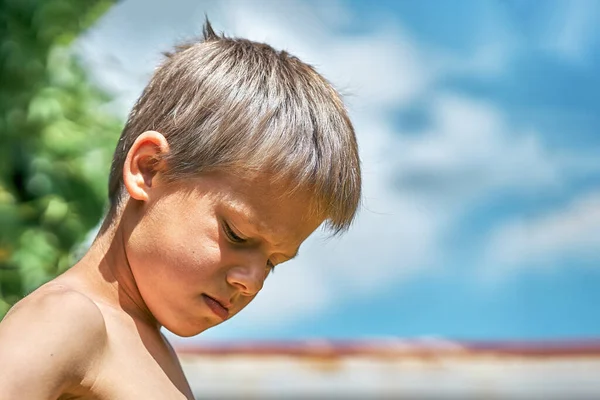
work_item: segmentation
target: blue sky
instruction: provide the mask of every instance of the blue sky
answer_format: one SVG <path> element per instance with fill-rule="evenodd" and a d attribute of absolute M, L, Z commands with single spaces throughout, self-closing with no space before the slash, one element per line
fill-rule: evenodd
<path fill-rule="evenodd" d="M 268 281 L 256 301 L 235 318 L 190 340 L 207 340 L 333 338 L 344 339 L 432 336 L 458 340 L 587 338 L 600 336 L 600 315 L 595 310 L 600 301 L 600 134 L 600 3 L 595 1 L 379 1 L 171 1 L 125 0 L 114 7 L 75 45 L 100 84 L 116 95 L 112 110 L 124 117 L 160 59 L 160 53 L 178 41 L 199 33 L 205 12 L 218 30 L 264 42 L 286 49 L 313 64 L 344 93 L 357 130 L 364 165 L 365 203 L 354 228 L 340 239 L 326 239 L 319 233 L 306 242 L 299 258 L 281 267 Z"/>

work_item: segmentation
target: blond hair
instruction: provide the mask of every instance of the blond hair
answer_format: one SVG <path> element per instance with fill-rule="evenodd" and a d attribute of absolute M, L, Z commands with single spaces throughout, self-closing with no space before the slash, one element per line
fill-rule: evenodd
<path fill-rule="evenodd" d="M 346 230 L 354 219 L 361 197 L 361 181 L 360 162 L 354 129 L 338 92 L 313 67 L 284 51 L 277 51 L 268 45 L 239 38 L 230 38 L 215 33 L 207 19 L 201 41 L 177 47 L 157 70 L 130 113 L 114 154 L 109 183 L 110 210 L 107 219 L 113 219 L 125 196 L 122 177 L 123 166 L 127 153 L 138 136 L 145 131 L 154 130 L 164 135 L 169 144 L 169 151 L 162 159 L 166 164 L 165 179 L 175 181 L 203 173 L 220 171 L 241 174 L 254 171 L 269 171 L 273 179 L 284 179 L 298 188 L 309 190 L 328 227 L 336 233 Z"/>

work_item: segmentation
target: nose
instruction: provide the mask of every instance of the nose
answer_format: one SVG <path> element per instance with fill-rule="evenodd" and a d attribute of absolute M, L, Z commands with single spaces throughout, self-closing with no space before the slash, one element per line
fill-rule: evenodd
<path fill-rule="evenodd" d="M 227 282 L 238 290 L 245 296 L 254 296 L 262 289 L 266 275 L 266 262 L 262 266 L 255 261 L 254 263 L 249 263 L 242 265 L 235 266 L 229 269 L 227 273 Z"/>

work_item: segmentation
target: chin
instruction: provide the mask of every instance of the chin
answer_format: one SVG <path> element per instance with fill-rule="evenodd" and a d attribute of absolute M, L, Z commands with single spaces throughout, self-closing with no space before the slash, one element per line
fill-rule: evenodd
<path fill-rule="evenodd" d="M 197 324 L 188 323 L 174 324 L 167 324 L 163 325 L 166 329 L 178 336 L 183 337 L 192 337 L 197 335 L 217 325 L 211 321 L 204 320 Z"/>

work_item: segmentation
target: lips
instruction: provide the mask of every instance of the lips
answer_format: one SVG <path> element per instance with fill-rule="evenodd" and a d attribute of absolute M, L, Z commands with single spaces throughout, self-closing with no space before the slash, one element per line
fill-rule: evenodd
<path fill-rule="evenodd" d="M 202 294 L 202 297 L 207 305 L 215 315 L 219 317 L 220 319 L 225 320 L 229 317 L 229 312 L 227 308 L 218 301 L 215 299 L 205 294 Z"/>

